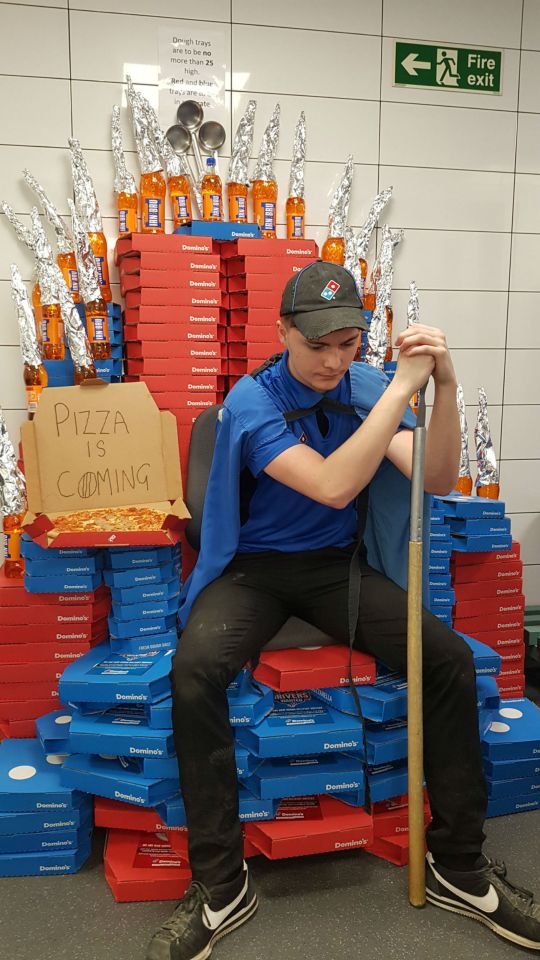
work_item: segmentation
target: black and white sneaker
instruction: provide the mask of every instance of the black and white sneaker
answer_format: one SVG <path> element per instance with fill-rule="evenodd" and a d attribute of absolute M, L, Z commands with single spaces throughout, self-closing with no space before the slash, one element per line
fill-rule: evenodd
<path fill-rule="evenodd" d="M 486 863 L 481 869 L 463 872 L 448 869 L 437 864 L 432 855 L 428 853 L 426 873 L 427 901 L 444 909 L 470 917 L 484 924 L 497 934 L 519 946 L 540 951 L 540 904 L 534 901 L 533 894 L 507 881 L 505 863 L 486 859 Z"/>
<path fill-rule="evenodd" d="M 170 918 L 153 936 L 148 947 L 147 960 L 205 960 L 211 955 L 214 943 L 243 924 L 256 912 L 258 905 L 257 897 L 249 878 L 247 867 L 244 868 L 242 888 L 237 896 L 227 905 L 221 908 L 213 907 L 211 895 L 204 885 L 196 881 L 192 882 L 184 897 Z"/>

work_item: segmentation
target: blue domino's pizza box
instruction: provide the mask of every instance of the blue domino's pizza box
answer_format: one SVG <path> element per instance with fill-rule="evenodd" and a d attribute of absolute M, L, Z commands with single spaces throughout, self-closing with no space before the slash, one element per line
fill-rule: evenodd
<path fill-rule="evenodd" d="M 145 725 L 158 729 L 172 729 L 172 697 L 168 694 L 161 699 L 153 703 L 122 703 L 122 712 L 142 720 Z M 104 707 L 104 703 L 82 703 L 77 705 L 79 715 L 99 714 L 103 715 L 111 710 L 115 710 L 115 707 Z"/>
<path fill-rule="evenodd" d="M 269 820 L 275 818 L 277 812 L 278 802 L 277 800 L 259 798 L 254 796 L 252 792 L 243 784 L 239 784 L 239 819 L 243 822 Z"/>
<path fill-rule="evenodd" d="M 439 541 L 448 542 L 450 541 L 451 528 L 448 524 L 441 522 L 436 522 L 434 525 L 432 521 L 430 532 L 430 541 L 431 543 Z"/>
<path fill-rule="evenodd" d="M 498 685 L 494 676 L 486 675 L 476 675 L 477 704 L 478 708 L 483 708 L 493 710 L 499 710 L 501 701 Z"/>
<path fill-rule="evenodd" d="M 540 795 L 540 774 L 526 778 L 518 778 L 510 780 L 493 780 L 490 778 L 486 778 L 486 782 L 488 791 L 488 798 L 493 799 L 498 799 L 504 797 L 512 797 L 528 795 L 536 796 Z"/>
<path fill-rule="evenodd" d="M 431 529 L 440 525 L 444 525 L 445 521 L 444 515 L 441 511 L 437 510 L 432 512 L 430 518 L 430 525 Z"/>
<path fill-rule="evenodd" d="M 141 569 L 116 570 L 106 569 L 103 572 L 103 577 L 105 582 L 109 587 L 114 588 L 147 587 L 153 584 L 166 583 L 175 578 L 178 583 L 179 563 L 177 561 L 152 567 Z"/>
<path fill-rule="evenodd" d="M 464 536 L 493 536 L 511 534 L 511 519 L 506 517 L 475 519 L 467 519 L 459 517 L 454 517 L 449 520 L 450 531 L 453 535 Z"/>
<path fill-rule="evenodd" d="M 511 534 L 502 534 L 504 535 L 480 536 L 452 536 L 452 550 L 460 552 L 487 552 L 499 550 L 510 550 L 512 547 L 512 538 Z"/>
<path fill-rule="evenodd" d="M 149 602 L 137 603 L 117 603 L 113 601 L 112 606 L 112 616 L 116 622 L 120 623 L 124 622 L 131 623 L 136 620 L 143 620 L 167 617 L 177 612 L 179 603 L 179 591 L 172 598 Z"/>
<path fill-rule="evenodd" d="M 429 550 L 429 554 L 430 562 L 445 559 L 450 559 L 452 548 L 450 541 L 436 541 L 430 543 Z"/>
<path fill-rule="evenodd" d="M 484 769 L 487 777 L 493 781 L 514 780 L 521 779 L 536 778 L 540 778 L 540 756 L 528 759 L 516 760 L 506 760 L 496 761 L 484 760 Z"/>
<path fill-rule="evenodd" d="M 182 796 L 177 790 L 174 795 L 168 798 L 164 801 L 156 804 L 156 812 L 166 826 L 171 827 L 183 827 L 187 826 L 187 821 L 184 803 Z"/>
<path fill-rule="evenodd" d="M 366 768 L 366 774 L 369 785 L 371 801 L 376 802 L 386 800 L 407 793 L 408 785 L 408 770 L 406 760 Z M 362 793 L 357 791 L 346 791 L 335 796 L 352 806 L 364 806 L 364 801 Z"/>
<path fill-rule="evenodd" d="M 261 721 L 272 711 L 274 704 L 274 692 L 267 686 L 254 680 L 249 670 L 242 670 L 227 689 L 227 695 L 229 707 L 229 719 L 232 726 L 252 726 L 257 724 Z"/>
<path fill-rule="evenodd" d="M 91 852 L 91 845 L 89 837 L 76 850 L 69 850 L 33 853 L 8 854 L 0 855 L 0 877 L 30 876 L 34 875 L 47 876 L 71 874 L 77 872 L 87 860 Z"/>
<path fill-rule="evenodd" d="M 58 832 L 48 831 L 22 834 L 0 835 L 0 855 L 12 853 L 45 852 L 59 852 L 63 850 L 73 850 L 89 842 L 92 829 L 92 818 L 90 813 L 78 829 L 65 830 Z"/>
<path fill-rule="evenodd" d="M 433 574 L 448 575 L 450 572 L 450 556 L 439 558 L 432 557 L 430 553 L 428 567 L 430 579 Z"/>
<path fill-rule="evenodd" d="M 502 501 L 497 501 L 475 496 L 465 496 L 455 493 L 442 498 L 444 506 L 445 516 L 450 517 L 487 519 L 500 517 L 504 517 L 505 513 L 505 503 Z"/>
<path fill-rule="evenodd" d="M 139 759 L 140 771 L 144 777 L 155 778 L 173 779 L 179 782 L 179 766 L 176 756 L 157 758 L 146 756 Z"/>
<path fill-rule="evenodd" d="M 151 807 L 173 795 L 178 789 L 177 781 L 172 779 L 152 779 L 143 777 L 139 772 L 139 762 L 113 756 L 99 756 L 83 754 L 74 754 L 67 757 L 61 769 L 61 779 L 64 784 L 92 794 L 126 802 L 140 806 Z"/>
<path fill-rule="evenodd" d="M 105 566 L 109 569 L 122 570 L 156 567 L 175 562 L 179 556 L 179 551 L 177 547 L 171 546 L 156 547 L 144 549 L 137 548 L 129 549 L 112 549 L 106 552 Z"/>
<path fill-rule="evenodd" d="M 473 654 L 475 669 L 477 674 L 490 675 L 494 676 L 499 674 L 502 660 L 501 656 L 494 650 L 481 642 L 458 631 L 456 631 L 458 635 L 462 637 L 471 649 Z"/>
<path fill-rule="evenodd" d="M 362 733 L 359 719 L 334 710 L 306 691 L 275 693 L 274 710 L 255 727 L 238 729 L 237 740 L 260 758 L 291 756 L 361 749 Z"/>
<path fill-rule="evenodd" d="M 110 637 L 110 648 L 113 653 L 139 655 L 153 654 L 176 648 L 178 638 L 176 624 L 173 629 L 147 637 L 143 636 L 138 637 L 120 638 Z"/>
<path fill-rule="evenodd" d="M 254 795 L 263 799 L 275 799 L 306 795 L 316 795 L 354 790 L 360 792 L 364 789 L 364 764 L 356 757 L 336 753 L 332 754 L 282 758 L 272 758 L 264 760 L 251 777 L 246 780 L 246 786 Z"/>
<path fill-rule="evenodd" d="M 514 797 L 506 797 L 489 799 L 486 814 L 488 818 L 519 813 L 531 812 L 540 808 L 540 796 L 532 796 L 527 794 Z"/>
<path fill-rule="evenodd" d="M 41 810 L 33 812 L 13 813 L 0 813 L 0 836 L 33 833 L 31 834 L 51 832 L 57 834 L 66 831 L 71 831 L 79 829 L 81 825 L 87 821 L 92 821 L 93 809 L 93 802 L 91 797 L 81 794 L 82 798 L 79 805 L 68 810 Z"/>
<path fill-rule="evenodd" d="M 21 555 L 26 559 L 36 560 L 65 559 L 74 559 L 92 557 L 97 556 L 97 550 L 90 548 L 44 548 L 35 543 L 26 533 L 21 538 Z"/>
<path fill-rule="evenodd" d="M 101 571 L 103 566 L 103 558 L 99 553 L 94 556 L 77 558 L 55 558 L 39 559 L 25 558 L 25 572 L 32 577 L 44 577 L 59 576 L 63 578 L 93 575 Z"/>
<path fill-rule="evenodd" d="M 256 758 L 251 752 L 236 742 L 235 745 L 235 752 L 237 771 L 237 775 L 240 780 L 244 780 L 251 775 L 260 764 L 262 762 L 260 758 Z"/>
<path fill-rule="evenodd" d="M 180 234 L 188 234 L 194 236 L 199 236 L 210 237 L 215 240 L 228 241 L 245 238 L 260 238 L 260 229 L 257 223 L 242 223 L 219 221 L 199 221 L 195 220 L 189 224 L 175 229 L 173 233 Z"/>
<path fill-rule="evenodd" d="M 103 714 L 81 715 L 75 710 L 70 728 L 70 752 L 92 754 L 110 754 L 129 757 L 148 757 L 157 758 L 170 757 L 174 755 L 173 729 L 157 729 L 147 726 L 142 718 L 136 717 L 120 706 Z"/>
<path fill-rule="evenodd" d="M 117 604 L 128 605 L 140 603 L 150 603 L 159 602 L 172 599 L 178 595 L 180 583 L 178 575 L 162 583 L 157 583 L 145 586 L 123 587 L 111 587 L 111 596 L 113 604 Z"/>
<path fill-rule="evenodd" d="M 430 590 L 430 603 L 431 607 L 452 607 L 455 602 L 455 595 L 454 590 L 450 589 L 446 590 Z"/>
<path fill-rule="evenodd" d="M 59 682 L 59 695 L 63 703 L 94 703 L 101 702 L 111 705 L 123 702 L 130 703 L 147 703 L 161 699 L 170 692 L 170 682 L 169 675 L 173 650 L 151 652 L 146 655 L 134 655 L 127 653 L 117 653 L 113 654 L 108 643 L 102 643 L 77 660 L 67 666 Z"/>
<path fill-rule="evenodd" d="M 366 722 L 367 761 L 369 765 L 377 765 L 402 759 L 407 756 L 408 747 L 407 728 L 406 719 L 397 719 L 381 724 Z M 363 750 L 362 745 L 359 749 L 359 753 L 363 758 Z"/>
<path fill-rule="evenodd" d="M 435 606 L 431 611 L 438 619 L 447 624 L 451 626 L 452 622 L 452 607 L 448 606 L 449 607 L 444 606 L 440 607 Z"/>
<path fill-rule="evenodd" d="M 137 620 L 116 620 L 113 616 L 109 616 L 108 621 L 109 629 L 111 637 L 118 639 L 140 637 L 146 637 L 156 634 L 164 633 L 173 629 L 176 623 L 176 614 L 173 613 L 165 617 L 148 618 Z"/>
<path fill-rule="evenodd" d="M 33 576 L 25 572 L 24 577 L 24 586 L 27 591 L 31 593 L 39 593 L 92 592 L 96 590 L 102 582 L 102 571 L 97 573 L 85 575 L 74 575 L 62 574 L 50 576 Z"/>
<path fill-rule="evenodd" d="M 70 736 L 70 725 L 73 713 L 70 707 L 54 711 L 40 717 L 35 721 L 36 733 L 38 738 L 45 753 L 62 754 L 66 754 L 70 752 L 69 736 Z"/>
<path fill-rule="evenodd" d="M 50 812 L 55 814 L 69 810 L 82 802 L 84 792 L 63 783 L 61 779 L 61 766 L 63 758 L 57 755 L 45 755 L 38 739 L 8 739 L 0 743 L 0 812 Z"/>
<path fill-rule="evenodd" d="M 407 713 L 407 681 L 400 678 L 395 680 L 357 687 L 363 715 L 366 720 L 377 722 L 385 722 L 405 717 Z M 314 695 L 330 705 L 334 709 L 357 716 L 357 710 L 355 700 L 350 687 L 341 688 L 322 688 L 311 691 Z"/>
<path fill-rule="evenodd" d="M 489 731 L 482 737 L 482 750 L 484 757 L 488 760 L 511 760 L 540 758 L 540 708 L 527 699 L 505 700 L 498 712 L 497 719 L 491 725 Z"/>
<path fill-rule="evenodd" d="M 429 585 L 430 591 L 447 590 L 451 589 L 451 574 L 442 574 L 430 573 L 429 578 Z"/>

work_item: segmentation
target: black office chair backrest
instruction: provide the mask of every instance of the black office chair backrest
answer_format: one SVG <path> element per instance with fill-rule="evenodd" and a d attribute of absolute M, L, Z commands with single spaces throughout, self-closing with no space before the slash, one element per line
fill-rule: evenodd
<path fill-rule="evenodd" d="M 191 515 L 186 527 L 186 537 L 190 545 L 196 550 L 200 550 L 200 542 L 203 508 L 215 444 L 215 430 L 217 418 L 221 405 L 218 404 L 206 409 L 198 416 L 193 425 L 189 445 L 187 477 L 186 504 Z"/>

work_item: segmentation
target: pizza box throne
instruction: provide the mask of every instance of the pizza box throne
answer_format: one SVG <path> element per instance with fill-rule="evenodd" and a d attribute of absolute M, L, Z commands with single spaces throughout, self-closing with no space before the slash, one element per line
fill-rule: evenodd
<path fill-rule="evenodd" d="M 159 411 L 145 383 L 104 384 L 100 381 L 90 381 L 79 386 L 45 390 L 34 420 L 22 425 L 21 434 L 27 486 L 28 510 L 22 525 L 32 539 L 44 547 L 163 545 L 177 542 L 189 516 L 183 497 L 176 420 L 169 411 Z"/>

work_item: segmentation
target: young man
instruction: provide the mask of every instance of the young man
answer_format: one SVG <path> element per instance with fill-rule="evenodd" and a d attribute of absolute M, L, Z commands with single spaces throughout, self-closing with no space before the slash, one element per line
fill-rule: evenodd
<path fill-rule="evenodd" d="M 226 688 L 246 662 L 254 659 L 291 615 L 297 615 L 343 643 L 348 643 L 348 580 L 357 531 L 356 497 L 369 486 L 369 498 L 359 562 L 362 576 L 355 647 L 373 655 L 404 675 L 406 667 L 406 556 L 412 447 L 410 397 L 432 376 L 434 383 L 434 404 L 426 441 L 425 488 L 430 493 L 447 494 L 457 479 L 460 445 L 455 373 L 442 332 L 419 324 L 398 335 L 399 361 L 393 382 L 366 364 L 352 364 L 365 325 L 354 280 L 345 268 L 317 261 L 288 282 L 283 293 L 279 336 L 287 350 L 253 377 L 243 377 L 228 396 L 220 413 L 212 468 L 207 488 L 198 563 L 184 588 L 181 615 L 184 628 L 173 664 L 174 730 L 189 830 L 189 847 L 193 883 L 175 912 L 151 940 L 147 960 L 205 960 L 217 940 L 246 921 L 258 908 L 244 860 L 233 737 L 229 723 Z M 445 909 L 472 916 L 516 944 L 540 950 L 540 908 L 528 894 L 507 883 L 504 866 L 482 856 L 486 793 L 480 752 L 474 665 L 466 642 L 428 611 L 423 611 L 425 772 L 433 819 L 428 831 L 427 883 L 429 900 Z"/>

